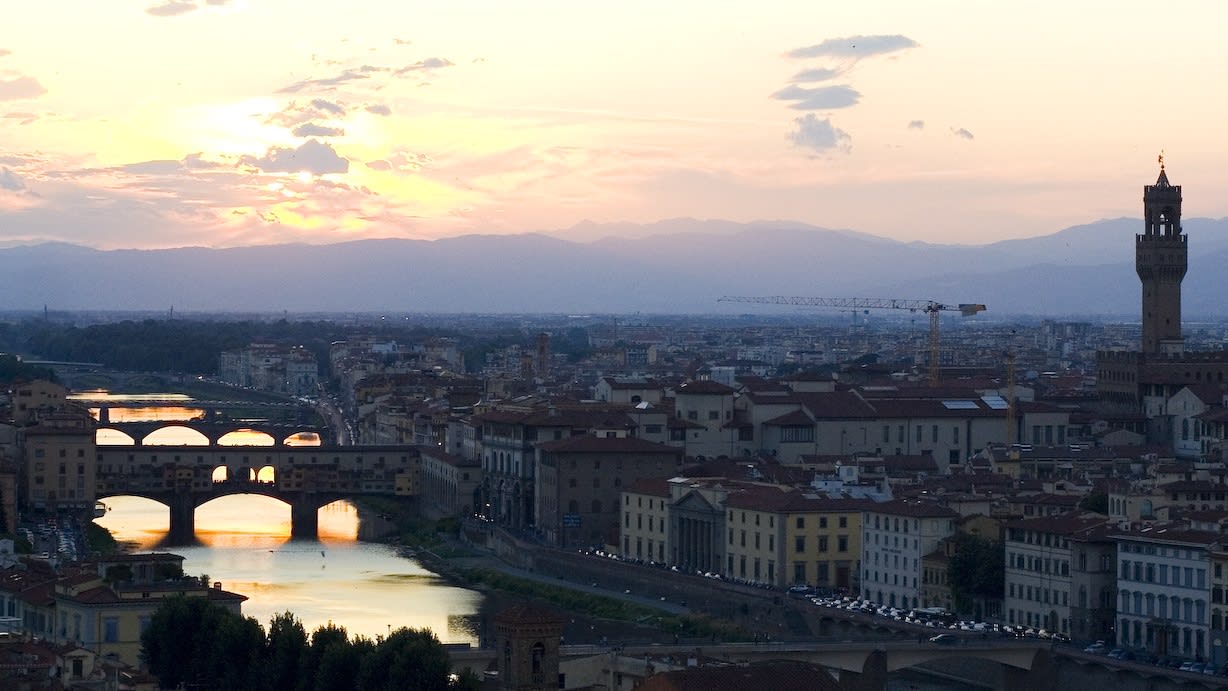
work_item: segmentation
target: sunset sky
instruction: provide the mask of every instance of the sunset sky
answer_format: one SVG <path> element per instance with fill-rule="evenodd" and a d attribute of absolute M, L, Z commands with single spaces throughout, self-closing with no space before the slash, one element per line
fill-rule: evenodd
<path fill-rule="evenodd" d="M 674 0 L 667 2 L 315 2 L 304 0 L 65 0 L 10 7 L 0 36 L 0 246 L 58 239 L 102 248 L 247 245 L 286 242 L 326 243 L 368 237 L 436 238 L 463 234 L 556 231 L 584 221 L 647 223 L 669 218 L 784 219 L 908 240 L 977 243 L 1051 233 L 1070 225 L 1141 213 L 1141 188 L 1155 179 L 1161 149 L 1173 183 L 1185 185 L 1185 216 L 1228 216 L 1228 52 L 1222 37 L 1228 2 L 1087 2 L 737 2 Z"/>

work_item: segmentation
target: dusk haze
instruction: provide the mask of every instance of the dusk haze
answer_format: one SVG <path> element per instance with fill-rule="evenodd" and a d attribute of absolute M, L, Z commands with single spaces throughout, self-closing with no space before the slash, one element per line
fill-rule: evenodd
<path fill-rule="evenodd" d="M 908 2 L 623 3 L 600 7 L 573 2 L 308 3 L 273 0 L 149 0 L 99 3 L 27 4 L 8 14 L 0 44 L 0 243 L 60 241 L 100 248 L 226 247 L 296 242 L 319 244 L 366 238 L 434 239 L 474 233 L 558 232 L 584 221 L 645 223 L 684 217 L 742 222 L 786 220 L 910 241 L 973 244 L 1050 234 L 1068 226 L 1139 213 L 1139 171 L 1151 169 L 1163 149 L 1191 193 L 1187 218 L 1228 216 L 1222 75 L 1228 72 L 1228 52 L 1219 49 L 1228 6 L 1213 2 L 1115 4 Z"/>

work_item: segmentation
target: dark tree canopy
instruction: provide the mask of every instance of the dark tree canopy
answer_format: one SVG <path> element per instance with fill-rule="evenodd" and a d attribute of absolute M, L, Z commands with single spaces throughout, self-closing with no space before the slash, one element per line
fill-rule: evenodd
<path fill-rule="evenodd" d="M 190 687 L 229 690 L 266 689 L 273 691 L 444 691 L 474 688 L 472 676 L 462 676 L 455 682 L 450 681 L 449 660 L 442 645 L 430 630 L 401 628 L 376 641 L 362 637 L 351 638 L 345 629 L 331 624 L 317 628 L 309 638 L 302 624 L 289 611 L 272 617 L 267 634 L 256 620 L 236 614 L 201 597 L 176 596 L 163 602 L 142 635 L 142 656 L 164 689 L 184 685 Z"/>
<path fill-rule="evenodd" d="M 955 608 L 960 611 L 968 611 L 974 598 L 1000 598 L 1003 594 L 1005 558 L 1003 544 L 966 533 L 958 533 L 952 538 L 955 542 L 955 550 L 948 563 L 949 577 Z"/>

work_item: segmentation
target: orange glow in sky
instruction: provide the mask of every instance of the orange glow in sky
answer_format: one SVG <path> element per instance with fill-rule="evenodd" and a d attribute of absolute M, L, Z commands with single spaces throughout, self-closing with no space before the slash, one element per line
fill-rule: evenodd
<path fill-rule="evenodd" d="M 394 3 L 354 0 L 344 7 L 286 0 L 120 0 L 73 4 L 71 20 L 56 3 L 27 3 L 7 16 L 0 40 L 0 245 L 59 240 L 103 248 L 254 245 L 281 242 L 327 243 L 369 237 L 441 238 L 463 234 L 561 231 L 582 221 L 647 223 L 676 217 L 791 220 L 909 240 L 978 243 L 1051 233 L 1070 225 L 1138 213 L 1140 191 L 1161 148 L 1189 194 L 1185 217 L 1228 215 L 1228 138 L 1222 135 L 1228 52 L 1221 48 L 1228 4 L 1210 1 L 1085 3 L 876 0 L 846 4 L 771 0 L 755 3 L 629 1 L 613 5 L 567 2 Z"/>

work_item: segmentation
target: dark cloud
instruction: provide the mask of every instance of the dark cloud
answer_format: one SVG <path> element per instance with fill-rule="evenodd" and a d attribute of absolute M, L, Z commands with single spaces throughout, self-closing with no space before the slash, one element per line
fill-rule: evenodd
<path fill-rule="evenodd" d="M 317 119 L 331 119 L 335 116 L 341 116 L 345 114 L 345 107 L 338 103 L 321 99 L 315 99 L 304 105 L 293 100 L 279 111 L 267 117 L 264 123 L 286 127 L 293 127 Z"/>
<path fill-rule="evenodd" d="M 325 137 L 335 137 L 344 135 L 344 129 L 337 127 L 329 127 L 309 122 L 301 125 L 292 130 L 293 135 L 299 137 L 310 137 L 314 136 Z"/>
<path fill-rule="evenodd" d="M 860 92 L 846 85 L 837 85 L 808 89 L 794 85 L 790 85 L 772 94 L 772 98 L 788 101 L 795 101 L 789 107 L 799 110 L 829 110 L 849 107 L 857 104 L 860 98 Z"/>
<path fill-rule="evenodd" d="M 951 132 L 954 136 L 969 140 L 973 140 L 974 136 L 968 129 L 962 128 L 951 128 Z"/>
<path fill-rule="evenodd" d="M 383 116 L 387 116 L 391 115 L 391 110 L 389 106 L 382 104 L 373 104 L 366 106 L 365 110 L 370 113 Z"/>
<path fill-rule="evenodd" d="M 205 160 L 201 153 L 193 153 L 180 160 L 152 160 L 122 165 L 115 170 L 134 175 L 144 175 L 157 176 L 187 173 L 194 171 L 215 169 L 221 167 L 220 163 Z"/>
<path fill-rule="evenodd" d="M 913 120 L 908 123 L 908 129 L 923 129 L 925 126 L 925 122 L 922 120 Z"/>
<path fill-rule="evenodd" d="M 869 36 L 860 35 L 848 37 L 827 39 L 821 43 L 792 50 L 785 54 L 791 58 L 803 58 L 826 57 L 860 59 L 889 53 L 916 47 L 917 43 L 911 39 L 902 35 L 875 35 Z"/>
<path fill-rule="evenodd" d="M 7 80 L 0 79 L 0 101 L 7 100 L 16 100 L 34 98 L 46 93 L 46 89 L 34 78 L 26 76 L 22 76 Z"/>
<path fill-rule="evenodd" d="M 23 179 L 6 166 L 0 169 L 0 189 L 18 192 L 27 189 Z"/>
<path fill-rule="evenodd" d="M 407 66 L 395 70 L 393 73 L 399 76 L 412 72 L 438 69 L 453 66 L 454 63 L 444 58 L 434 57 L 430 57 Z"/>
<path fill-rule="evenodd" d="M 826 81 L 834 78 L 844 73 L 845 69 L 827 68 L 813 68 L 802 70 L 793 76 L 790 81 L 796 83 L 805 83 Z"/>
<path fill-rule="evenodd" d="M 313 99 L 310 104 L 318 110 L 337 115 L 345 115 L 345 108 L 341 105 L 337 103 L 323 99 Z"/>
<path fill-rule="evenodd" d="M 820 119 L 812 113 L 793 120 L 797 128 L 788 134 L 788 139 L 794 144 L 800 147 L 822 152 L 834 150 L 847 150 L 851 143 L 851 137 L 844 131 L 832 126 L 830 119 Z"/>
<path fill-rule="evenodd" d="M 315 174 L 344 173 L 348 171 L 350 161 L 340 156 L 330 145 L 311 139 L 296 148 L 280 147 L 271 147 L 263 157 L 244 156 L 240 162 L 266 172 L 284 172 L 288 173 L 307 172 Z"/>
<path fill-rule="evenodd" d="M 336 87 L 350 82 L 368 79 L 370 74 L 359 68 L 355 69 L 347 69 L 335 76 L 331 77 L 301 80 L 280 89 L 278 93 L 297 93 L 308 89 L 319 88 L 330 90 Z"/>
<path fill-rule="evenodd" d="M 146 8 L 145 12 L 150 15 L 162 17 L 175 16 L 188 13 L 199 9 L 194 1 L 184 0 L 168 0 L 162 4 L 153 6 Z"/>

